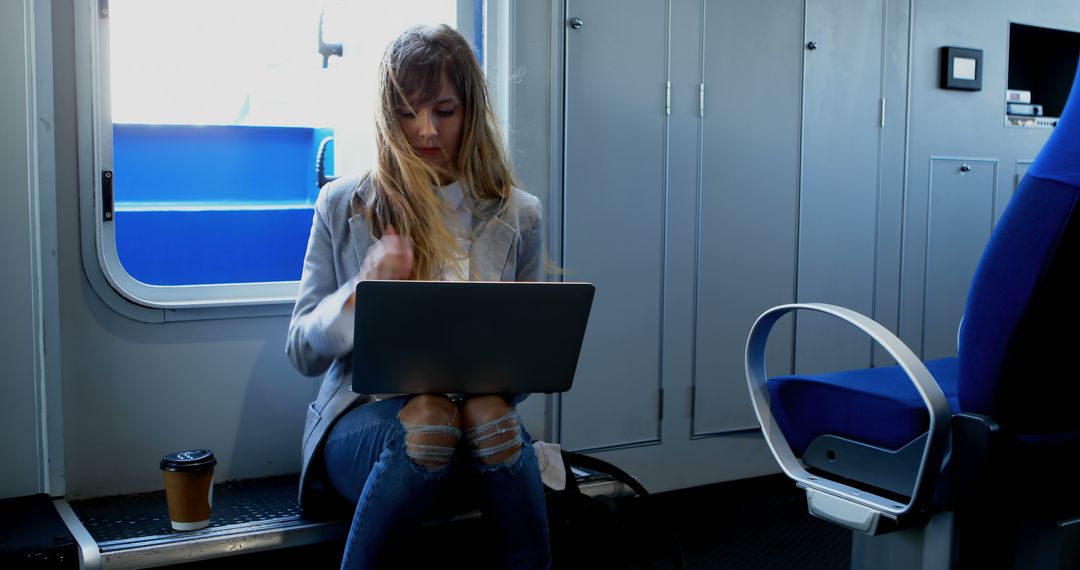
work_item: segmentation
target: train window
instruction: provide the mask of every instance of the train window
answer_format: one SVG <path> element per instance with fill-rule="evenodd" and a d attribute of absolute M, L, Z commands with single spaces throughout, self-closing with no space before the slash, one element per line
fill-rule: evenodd
<path fill-rule="evenodd" d="M 88 58 L 93 88 L 93 201 L 94 234 L 83 239 L 93 241 L 102 272 L 111 287 L 132 302 L 156 309 L 289 303 L 294 299 L 319 187 L 335 175 L 367 170 L 374 161 L 372 118 L 376 93 L 376 68 L 384 47 L 397 33 L 412 23 L 448 23 L 472 38 L 483 59 L 484 0 L 399 0 L 377 3 L 360 0 L 111 0 L 94 4 L 83 17 L 95 57 Z"/>

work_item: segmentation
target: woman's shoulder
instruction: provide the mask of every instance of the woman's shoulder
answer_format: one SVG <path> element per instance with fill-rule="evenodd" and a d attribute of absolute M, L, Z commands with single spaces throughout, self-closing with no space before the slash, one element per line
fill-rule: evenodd
<path fill-rule="evenodd" d="M 510 194 L 503 204 L 501 212 L 497 217 L 520 231 L 535 226 L 541 222 L 542 216 L 542 208 L 540 200 L 535 196 L 516 187 L 511 189 Z"/>
<path fill-rule="evenodd" d="M 519 215 L 539 216 L 543 210 L 539 198 L 532 194 L 518 188 L 514 187 L 511 191 L 510 195 L 507 201 L 506 210 L 508 214 Z"/>
<path fill-rule="evenodd" d="M 329 216 L 347 215 L 354 195 L 366 191 L 370 178 L 367 173 L 353 175 L 340 177 L 324 185 L 317 200 L 317 208 L 322 208 Z"/>
<path fill-rule="evenodd" d="M 475 215 L 479 218 L 485 220 L 492 218 L 497 218 L 516 227 L 526 223 L 534 223 L 542 217 L 542 208 L 540 200 L 535 196 L 525 191 L 512 186 L 507 197 L 503 199 L 481 199 L 471 206 Z"/>

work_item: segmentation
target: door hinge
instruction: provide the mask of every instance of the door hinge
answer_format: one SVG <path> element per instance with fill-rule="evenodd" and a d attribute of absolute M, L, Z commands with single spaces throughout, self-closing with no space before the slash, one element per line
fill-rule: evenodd
<path fill-rule="evenodd" d="M 705 92 L 705 84 L 699 84 L 699 117 L 704 117 Z"/>
<path fill-rule="evenodd" d="M 671 84 L 668 80 L 665 85 L 665 115 L 671 115 Z"/>
<path fill-rule="evenodd" d="M 885 127 L 885 120 L 886 100 L 883 96 L 880 100 L 880 127 L 883 128 Z"/>
<path fill-rule="evenodd" d="M 690 385 L 690 396 L 689 400 L 690 406 L 690 417 L 694 418 L 696 407 L 696 385 Z"/>
<path fill-rule="evenodd" d="M 107 18 L 109 15 L 109 0 L 99 0 L 99 16 L 102 18 Z"/>
<path fill-rule="evenodd" d="M 658 391 L 658 421 L 663 421 L 664 412 L 663 414 L 664 407 L 664 391 L 662 387 Z"/>

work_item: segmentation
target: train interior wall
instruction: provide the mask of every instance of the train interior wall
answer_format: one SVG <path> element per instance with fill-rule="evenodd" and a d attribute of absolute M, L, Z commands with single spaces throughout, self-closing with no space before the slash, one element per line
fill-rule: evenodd
<path fill-rule="evenodd" d="M 562 397 L 533 396 L 522 408 L 527 425 L 537 439 L 560 439 L 569 447 L 595 450 L 660 491 L 768 474 L 777 470 L 752 420 L 739 358 L 752 319 L 772 302 L 823 301 L 852 306 L 878 319 L 926 358 L 949 352 L 969 270 L 1027 163 L 1034 158 L 1050 131 L 1003 126 L 1010 21 L 1080 32 L 1080 10 L 1072 1 L 884 0 L 860 8 L 823 0 L 745 4 L 722 0 L 649 0 L 628 11 L 621 2 L 519 2 L 511 12 L 510 65 L 522 71 L 510 98 L 511 150 L 524 186 L 542 197 L 550 217 L 550 247 L 576 275 L 608 287 L 574 391 Z M 219 459 L 216 480 L 246 479 L 298 472 L 300 429 L 319 380 L 296 374 L 284 355 L 287 314 L 147 323 L 117 313 L 88 281 L 80 241 L 80 105 L 76 88 L 74 1 L 54 0 L 45 11 L 28 1 L 0 4 L 0 69 L 9 80 L 0 94 L 0 165 L 8 188 L 0 260 L 9 268 L 3 299 L 0 441 L 7 458 L 0 485 L 3 497 L 40 492 L 80 499 L 161 489 L 158 460 L 164 453 L 195 446 L 212 448 Z M 811 368 L 882 361 L 863 341 L 821 334 L 829 325 L 806 321 L 779 337 L 776 362 Z M 938 87 L 939 48 L 948 45 L 982 48 L 985 73 L 981 92 L 943 90 Z M 639 134 L 643 160 L 620 174 L 616 154 L 590 156 L 588 145 L 605 123 Z M 608 237 L 633 249 L 600 251 L 597 227 L 612 212 L 627 217 L 626 235 Z M 632 60 L 597 50 L 608 39 L 645 46 Z M 631 363 L 617 363 L 615 341 L 594 331 L 629 332 Z M 872 48 L 868 56 L 828 44 L 846 35 Z M 738 225 L 747 212 L 776 221 L 771 227 Z M 617 177 L 638 175 L 651 181 L 649 187 L 630 187 Z M 562 21 L 586 13 L 583 30 L 569 30 Z M 596 77 L 586 65 L 605 65 L 612 76 Z M 671 84 L 670 114 L 664 114 L 664 81 Z M 872 116 L 872 126 L 848 124 L 852 116 Z M 39 108 L 42 89 L 51 94 L 51 108 Z M 848 101 L 852 86 L 870 101 Z M 621 327 L 627 314 L 643 326 Z"/>

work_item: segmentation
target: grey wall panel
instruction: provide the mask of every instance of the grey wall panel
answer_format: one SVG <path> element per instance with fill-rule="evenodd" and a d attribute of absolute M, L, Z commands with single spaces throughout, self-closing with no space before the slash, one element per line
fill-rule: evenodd
<path fill-rule="evenodd" d="M 665 83 L 667 79 L 667 2 L 663 0 L 636 2 L 633 11 L 617 0 L 569 2 L 566 17 L 583 19 L 583 28 L 566 31 L 566 67 L 564 249 L 565 279 L 595 282 L 596 295 L 573 389 L 562 397 L 561 442 L 569 448 L 589 448 L 657 439 L 658 435 L 658 392 L 660 381 L 662 302 L 664 270 L 665 138 Z"/>
<path fill-rule="evenodd" d="M 963 314 L 970 283 L 993 226 L 998 164 L 996 160 L 970 159 L 932 158 L 928 232 L 927 239 L 925 301 L 924 313 L 923 358 L 930 359 L 955 356 L 957 352 L 957 328 Z"/>
<path fill-rule="evenodd" d="M 881 108 L 885 13 L 885 0 L 853 3 L 842 0 L 808 0 L 806 4 L 802 176 L 799 225 L 798 301 L 823 302 L 840 305 L 871 316 L 873 311 L 881 138 Z M 798 315 L 795 369 L 800 372 L 814 372 L 870 365 L 871 343 L 841 323 L 818 314 Z"/>
<path fill-rule="evenodd" d="M 913 0 L 886 0 L 885 50 L 883 82 L 884 116 L 880 160 L 881 168 L 878 205 L 877 248 L 874 309 L 873 316 L 876 321 L 895 333 L 898 329 L 901 264 L 903 233 L 903 208 L 907 165 L 908 117 L 908 73 L 912 7 Z M 886 366 L 895 363 L 884 349 L 875 345 L 873 351 L 873 365 Z"/>
<path fill-rule="evenodd" d="M 794 301 L 798 176 L 802 13 L 783 0 L 748 3 L 725 0 L 707 0 L 705 12 L 704 69 L 705 87 L 698 236 L 698 273 L 694 381 L 695 389 L 693 434 L 699 435 L 757 426 L 748 398 L 743 361 L 746 336 L 755 319 L 769 307 Z M 770 340 L 769 372 L 784 373 L 790 369 L 792 336 L 789 325 L 776 330 Z M 753 101 L 753 109 L 741 109 L 737 103 Z M 739 56 L 751 52 L 754 58 Z"/>
<path fill-rule="evenodd" d="M 99 298 L 87 281 L 80 260 L 75 82 L 73 1 L 61 0 L 53 3 L 56 175 L 59 278 L 67 497 L 80 498 L 158 490 L 163 484 L 157 464 L 163 454 L 185 447 L 204 446 L 214 449 L 220 459 L 214 476 L 219 480 L 267 476 L 298 471 L 304 408 L 314 397 L 318 379 L 302 377 L 294 371 L 283 353 L 288 317 L 256 318 L 152 324 L 133 321 L 114 312 Z"/>
<path fill-rule="evenodd" d="M 696 259 L 700 132 L 699 103 L 704 2 L 700 0 L 673 0 L 670 4 L 670 49 L 671 113 L 668 119 L 668 190 L 666 198 L 665 267 L 662 369 L 664 393 L 660 444 L 637 445 L 598 452 L 599 457 L 610 460 L 642 480 L 648 488 L 660 491 L 776 473 L 778 468 L 757 430 L 724 434 L 716 437 L 689 437 L 692 431 L 691 396 L 693 323 L 695 314 L 694 289 Z M 619 403 L 619 396 L 603 395 L 593 408 L 593 425 L 600 426 L 611 417 L 620 419 L 623 413 L 614 409 Z M 741 345 L 746 334 L 745 323 L 730 321 L 731 329 Z M 735 9 L 728 14 L 732 18 L 754 11 Z M 646 125 L 653 119 L 648 115 L 642 115 Z M 703 220 L 701 225 L 708 226 L 713 222 Z M 718 347 L 709 346 L 702 349 L 708 351 Z"/>
<path fill-rule="evenodd" d="M 1016 188 L 1025 176 L 1033 161 L 1029 160 L 1018 160 L 1016 163 L 1014 181 L 1013 190 L 1014 192 Z"/>
<path fill-rule="evenodd" d="M 548 239 L 545 252 L 550 258 L 558 254 L 561 234 L 561 206 L 559 196 L 553 190 L 553 160 L 558 153 L 553 152 L 552 129 L 557 122 L 553 121 L 551 106 L 557 86 L 561 87 L 553 73 L 557 50 L 553 46 L 552 28 L 555 24 L 552 15 L 553 2 L 537 2 L 507 3 L 510 10 L 510 65 L 515 74 L 510 88 L 509 117 L 499 117 L 509 123 L 509 151 L 519 182 L 528 192 L 537 195 L 543 205 Z M 534 395 L 518 406 L 518 411 L 534 439 L 553 440 L 549 419 L 555 396 Z"/>
<path fill-rule="evenodd" d="M 1075 31 L 1080 31 L 1080 5 L 1073 0 L 1042 0 L 1038 2 L 1020 2 L 973 0 L 915 0 L 914 29 L 912 48 L 910 130 L 907 193 L 904 217 L 904 247 L 901 285 L 900 338 L 914 349 L 922 345 L 924 306 L 923 293 L 925 284 L 934 277 L 925 275 L 929 212 L 930 169 L 926 166 L 933 156 L 961 156 L 994 157 L 1006 166 L 1035 157 L 1051 131 L 1047 129 L 1005 127 L 1003 103 L 1007 84 L 1008 41 L 1010 22 Z M 983 49 L 982 90 L 973 92 L 939 89 L 938 84 L 939 50 L 941 46 L 967 46 Z M 1012 168 L 1000 168 L 997 173 L 999 193 L 996 213 L 1001 214 L 1014 184 Z"/>
<path fill-rule="evenodd" d="M 510 50 L 511 85 L 498 85 L 504 89 L 509 88 L 510 115 L 501 119 L 508 123 L 509 136 L 507 143 L 516 173 L 524 188 L 539 198 L 544 206 L 550 227 L 560 213 L 550 211 L 552 182 L 550 166 L 553 152 L 551 142 L 552 119 L 549 112 L 552 96 L 554 51 L 552 44 L 551 23 L 551 6 L 549 2 L 526 2 L 522 3 L 508 3 L 511 11 Z"/>
<path fill-rule="evenodd" d="M 0 73 L 4 78 L 0 91 L 0 178 L 4 183 L 4 207 L 0 209 L 0 225 L 4 230 L 0 248 L 0 264 L 7 269 L 0 301 L 0 353 L 3 363 L 0 375 L 0 401 L 3 405 L 0 415 L 0 452 L 4 457 L 4 467 L 0 472 L 0 498 L 44 492 L 43 434 L 40 415 L 44 396 L 38 392 L 42 376 L 42 324 L 40 314 L 39 242 L 36 205 L 36 142 L 32 135 L 34 126 L 32 111 L 35 99 L 32 73 L 34 61 L 31 20 L 32 3 L 23 1 L 0 3 Z"/>
<path fill-rule="evenodd" d="M 667 219 L 666 229 L 664 327 L 662 372 L 665 395 L 661 437 L 664 445 L 637 448 L 652 455 L 656 447 L 668 447 L 679 441 L 687 442 L 686 437 L 692 430 L 692 390 L 696 304 L 695 290 L 697 269 L 698 216 L 702 119 L 700 115 L 702 72 L 702 47 L 705 40 L 703 12 L 706 0 L 672 0 L 671 5 L 671 22 L 669 74 L 672 86 L 671 113 L 668 119 L 668 189 L 665 207 Z"/>

